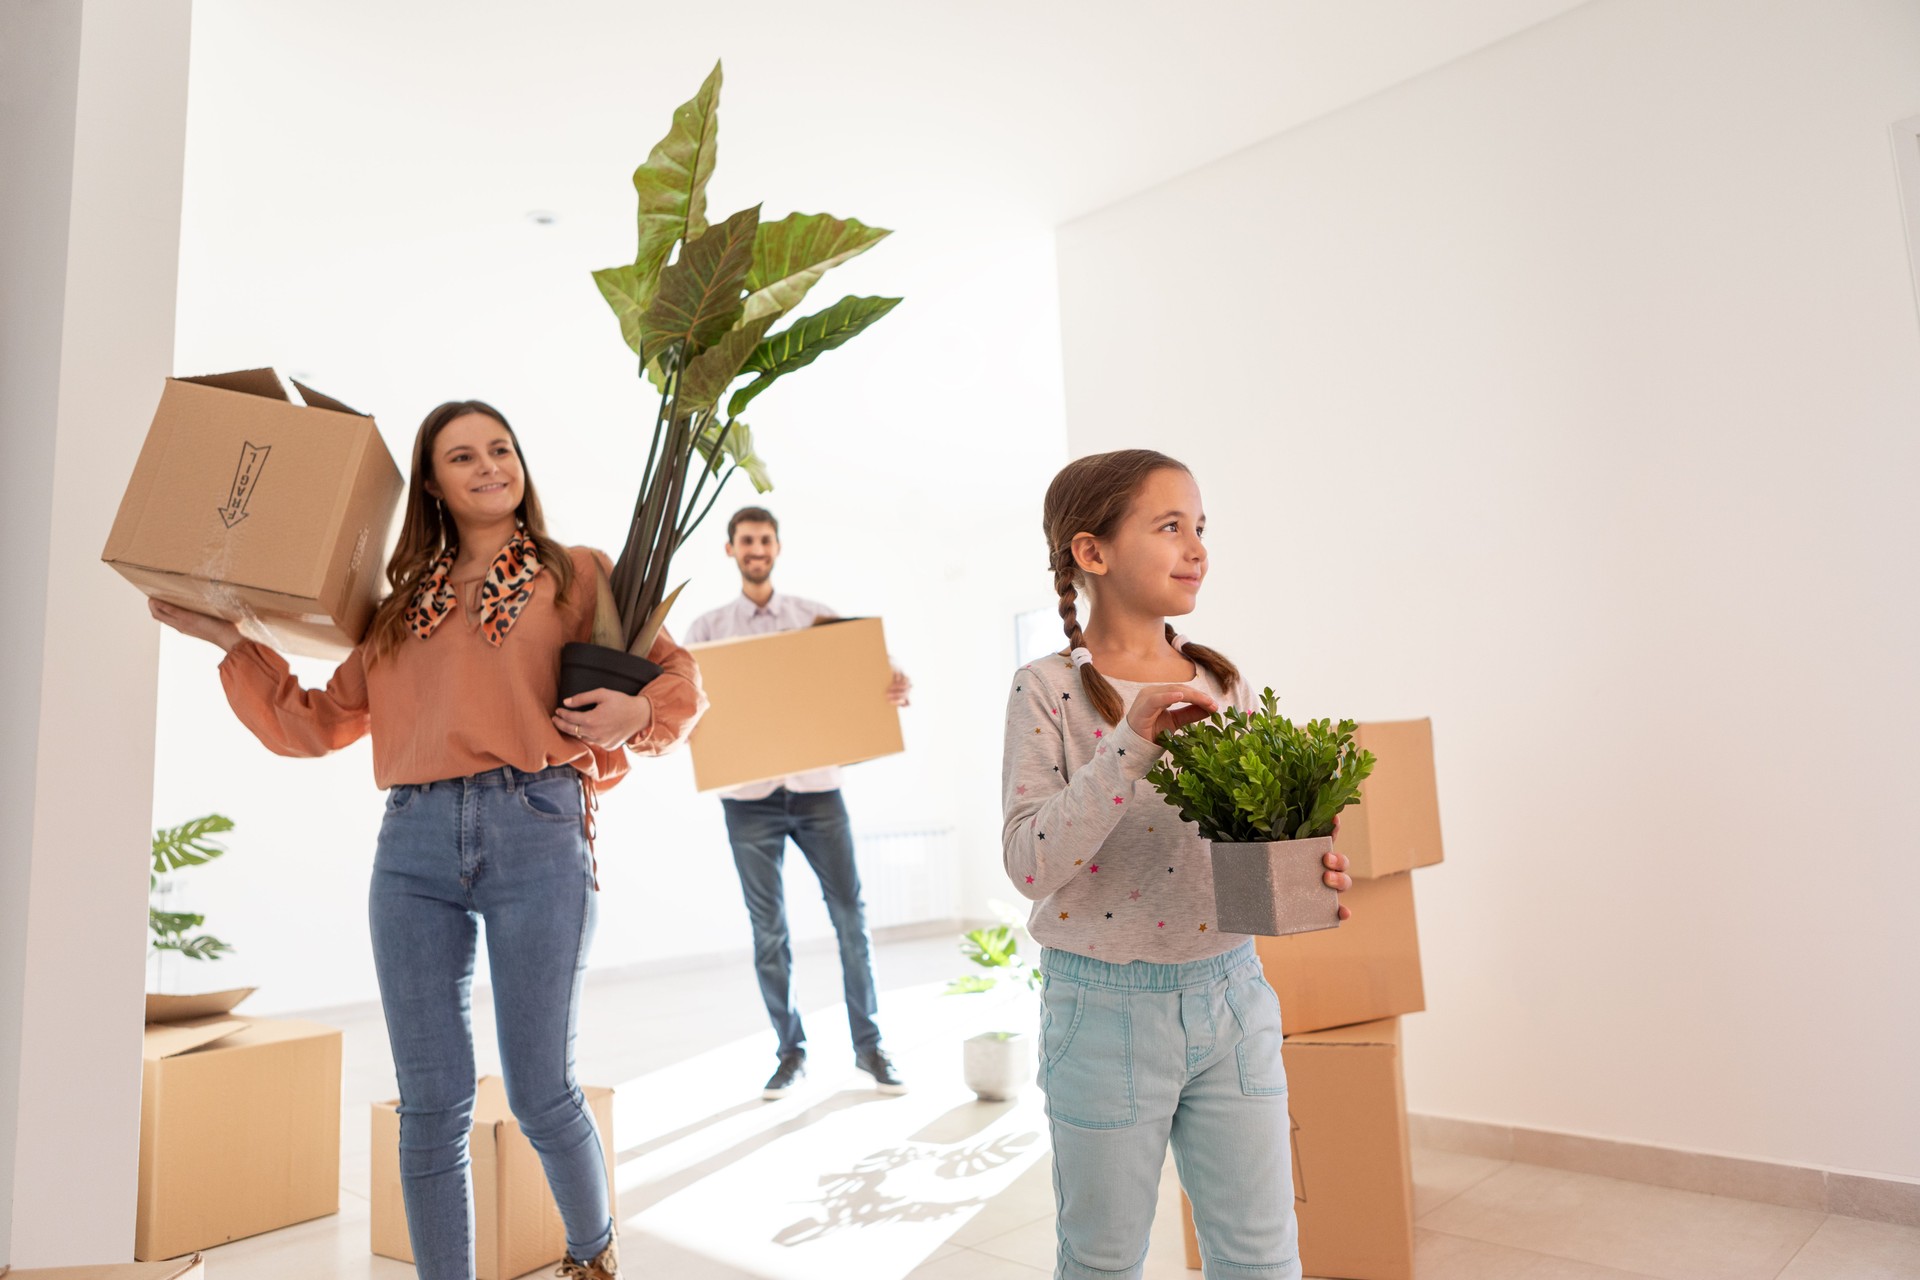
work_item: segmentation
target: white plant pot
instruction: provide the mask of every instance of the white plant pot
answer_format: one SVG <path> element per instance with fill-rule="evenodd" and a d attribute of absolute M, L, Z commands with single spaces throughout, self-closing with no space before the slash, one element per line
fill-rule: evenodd
<path fill-rule="evenodd" d="M 982 1100 L 999 1101 L 1013 1099 L 1036 1068 L 1033 1037 L 1027 1033 L 988 1032 L 968 1038 L 963 1045 L 964 1082 Z"/>
<path fill-rule="evenodd" d="M 1278 936 L 1338 927 L 1338 893 L 1323 882 L 1323 856 L 1333 848 L 1331 836 L 1308 839 L 1257 843 L 1213 843 L 1211 849 L 1217 928 L 1232 933 Z"/>

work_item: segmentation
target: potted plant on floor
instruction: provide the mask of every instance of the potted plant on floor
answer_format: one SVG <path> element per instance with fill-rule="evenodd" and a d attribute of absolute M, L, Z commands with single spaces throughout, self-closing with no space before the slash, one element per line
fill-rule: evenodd
<path fill-rule="evenodd" d="M 226 848 L 209 837 L 233 830 L 232 820 L 214 813 L 171 828 L 155 829 L 151 841 L 149 922 L 156 989 L 165 986 L 165 960 L 170 954 L 196 961 L 214 961 L 233 950 L 231 945 L 210 934 L 192 932 L 204 925 L 204 915 L 167 910 L 175 888 L 174 874 L 186 867 L 200 865 L 224 855 Z"/>
<path fill-rule="evenodd" d="M 1359 788 L 1374 766 L 1375 756 L 1354 743 L 1355 721 L 1317 720 L 1298 725 L 1278 713 L 1276 695 L 1268 688 L 1257 711 L 1226 710 L 1159 738 L 1168 754 L 1149 771 L 1148 780 L 1210 844 L 1218 929 L 1228 932 L 1274 936 L 1338 927 L 1338 894 L 1323 883 L 1323 856 L 1330 850 L 1337 814 L 1360 802 Z"/>
<path fill-rule="evenodd" d="M 604 686 L 635 694 L 660 671 L 646 659 L 679 590 L 666 590 L 671 561 L 737 471 L 744 470 L 760 493 L 773 487 L 742 411 L 770 386 L 861 333 L 899 303 L 899 298 L 850 296 L 775 331 L 827 271 L 872 247 L 891 232 L 827 214 L 797 214 L 762 223 L 758 205 L 709 225 L 705 189 L 715 167 L 721 70 L 718 63 L 697 94 L 674 112 L 672 127 L 632 176 L 638 199 L 638 251 L 633 262 L 593 273 L 601 293 L 617 317 L 640 373 L 659 392 L 653 435 L 630 525 L 610 579 L 601 580 L 593 643 L 566 645 L 562 655 L 562 698 Z"/>
<path fill-rule="evenodd" d="M 948 986 L 946 995 L 981 994 L 1018 980 L 1030 991 L 1038 987 L 1041 971 L 1023 960 L 1020 954 L 1021 929 L 1016 911 L 997 901 L 991 904 L 1004 923 L 971 930 L 960 937 L 961 953 L 982 971 L 961 976 Z M 976 1035 L 963 1042 L 963 1067 L 965 1082 L 983 1101 L 1001 1101 L 1015 1097 L 1033 1067 L 1033 1040 L 1028 1032 L 998 1030 Z"/>

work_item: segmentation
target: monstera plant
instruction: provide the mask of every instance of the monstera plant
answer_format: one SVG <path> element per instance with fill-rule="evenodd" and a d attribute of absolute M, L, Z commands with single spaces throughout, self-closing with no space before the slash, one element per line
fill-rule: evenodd
<path fill-rule="evenodd" d="M 757 205 L 710 224 L 705 190 L 715 167 L 722 68 L 717 64 L 696 95 L 674 112 L 672 127 L 632 176 L 638 199 L 638 250 L 632 263 L 594 272 L 594 280 L 615 315 L 641 375 L 658 394 L 653 435 L 628 531 L 610 579 L 601 583 L 593 645 L 568 646 L 563 655 L 562 697 L 607 686 L 634 693 L 659 671 L 645 659 L 679 590 L 667 590 L 670 562 L 739 470 L 763 493 L 772 485 L 743 412 L 773 384 L 853 338 L 897 306 L 899 298 L 849 296 L 805 317 L 789 318 L 827 271 L 868 250 L 890 232 L 831 215 L 798 213 L 764 223 Z"/>

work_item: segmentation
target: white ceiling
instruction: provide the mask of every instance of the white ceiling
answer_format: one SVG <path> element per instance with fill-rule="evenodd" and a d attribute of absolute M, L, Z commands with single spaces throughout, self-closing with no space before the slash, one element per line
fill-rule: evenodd
<path fill-rule="evenodd" d="M 938 239 L 1050 227 L 1393 85 L 1575 7 L 1581 0 L 1197 0 L 1181 5 L 1122 0 L 847 0 L 812 11 L 768 0 L 676 5 L 608 0 L 195 0 L 187 239 L 241 261 L 519 225 L 532 208 L 609 224 L 630 215 L 628 175 L 719 55 L 726 63 L 715 212 L 766 199 L 770 215 L 818 208 Z"/>

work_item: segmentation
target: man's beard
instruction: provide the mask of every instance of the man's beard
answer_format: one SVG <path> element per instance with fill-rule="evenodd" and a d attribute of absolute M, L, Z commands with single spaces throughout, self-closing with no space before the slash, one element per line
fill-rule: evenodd
<path fill-rule="evenodd" d="M 755 585 L 763 584 L 770 578 L 773 566 L 769 563 L 756 566 L 741 566 L 741 572 L 744 579 L 748 582 Z"/>

